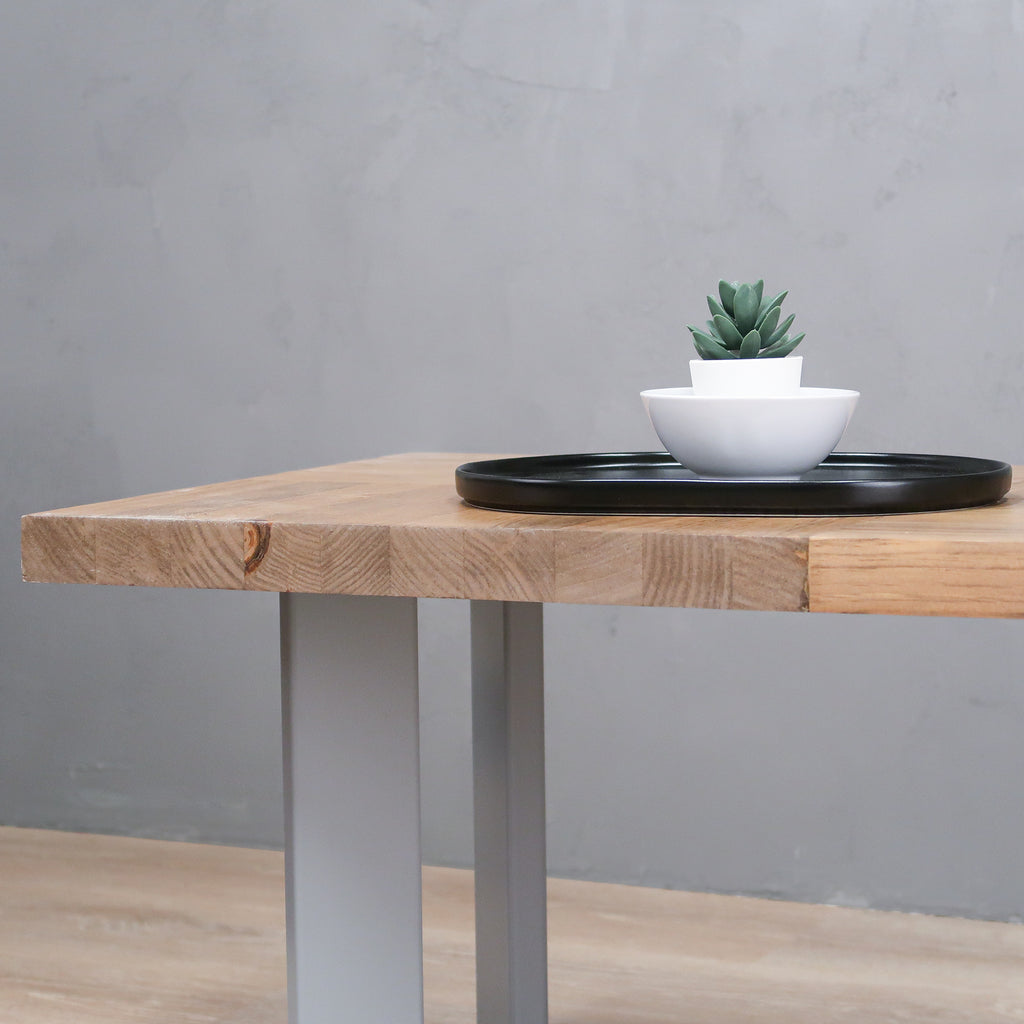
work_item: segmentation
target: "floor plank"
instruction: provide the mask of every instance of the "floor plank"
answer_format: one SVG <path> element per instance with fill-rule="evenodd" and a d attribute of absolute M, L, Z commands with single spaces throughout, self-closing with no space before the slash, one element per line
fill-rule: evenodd
<path fill-rule="evenodd" d="M 1024 1021 L 1024 926 L 553 880 L 550 885 L 551 1024 L 969 1024 Z M 286 1024 L 282 855 L 273 852 L 3 827 L 0 831 L 0 1020 L 5 1024 Z M 424 872 L 425 982 L 428 1024 L 473 1024 L 472 876 L 464 871 L 428 867 Z"/>

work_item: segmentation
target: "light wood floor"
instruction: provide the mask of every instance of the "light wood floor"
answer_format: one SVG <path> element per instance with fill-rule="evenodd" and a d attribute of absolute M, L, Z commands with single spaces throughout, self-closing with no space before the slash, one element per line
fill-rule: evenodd
<path fill-rule="evenodd" d="M 1024 1021 L 1024 927 L 555 880 L 550 883 L 551 1021 L 556 1024 L 963 1024 Z M 16 1024 L 286 1024 L 282 855 L 273 852 L 6 828 L 0 830 L 0 1023 Z M 424 873 L 426 1006 L 428 1024 L 470 1024 L 474 1021 L 471 874 L 429 867 Z"/>

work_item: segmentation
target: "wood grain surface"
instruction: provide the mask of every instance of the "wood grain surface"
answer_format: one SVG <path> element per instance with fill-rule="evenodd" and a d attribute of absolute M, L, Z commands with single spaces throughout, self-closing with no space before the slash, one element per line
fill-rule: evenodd
<path fill-rule="evenodd" d="M 1004 1024 L 1024 1018 L 1024 926 L 846 909 L 552 879 L 549 884 L 551 1024 Z M 0 831 L 0 1020 L 7 1024 L 287 1024 L 283 856 L 273 852 L 3 827 Z M 425 1024 L 475 1024 L 472 874 L 463 870 L 424 868 Z"/>
<path fill-rule="evenodd" d="M 955 616 L 1024 617 L 1024 484 L 1019 470 L 1007 498 L 986 508 L 920 514 L 864 517 L 570 516 L 490 512 L 464 505 L 455 490 L 454 472 L 457 465 L 494 455 L 433 453 L 390 456 L 29 515 L 22 519 L 23 578 L 40 581 L 580 603 Z"/>

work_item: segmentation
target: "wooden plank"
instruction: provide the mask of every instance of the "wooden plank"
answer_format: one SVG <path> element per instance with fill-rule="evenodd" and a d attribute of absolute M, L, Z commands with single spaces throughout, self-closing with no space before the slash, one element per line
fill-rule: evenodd
<path fill-rule="evenodd" d="M 638 605 L 643 602 L 643 557 L 644 537 L 640 532 L 626 528 L 614 529 L 613 524 L 599 520 L 590 520 L 574 528 L 558 530 L 555 536 L 555 561 L 556 567 L 555 600 L 560 602 Z"/>
<path fill-rule="evenodd" d="M 391 570 L 390 532 L 387 526 L 362 525 L 322 528 L 321 545 L 323 592 L 362 595 L 386 596 L 392 593 Z"/>
<path fill-rule="evenodd" d="M 644 538 L 644 605 L 738 609 L 807 610 L 807 546 L 805 541 L 793 537 L 755 536 L 712 537 L 691 534 L 683 529 L 649 534 Z"/>
<path fill-rule="evenodd" d="M 323 529 L 317 525 L 292 524 L 284 531 L 271 521 L 256 520 L 243 523 L 244 589 L 278 592 L 323 592 L 325 588 L 323 556 Z"/>
<path fill-rule="evenodd" d="M 832 535 L 810 540 L 808 597 L 811 611 L 859 613 L 1011 618 L 1024 618 L 1024 544 L 997 540 L 965 539 L 957 532 L 946 536 L 930 533 L 924 535 L 886 536 Z"/>
<path fill-rule="evenodd" d="M 45 515 L 25 516 L 22 520 L 22 571 L 23 579 L 44 582 L 96 583 L 96 548 L 95 523 L 92 519 Z"/>
<path fill-rule="evenodd" d="M 96 583 L 141 586 L 242 589 L 245 577 L 245 539 L 243 523 L 217 521 L 202 523 L 186 519 L 115 518 L 107 517 L 93 520 L 96 542 Z"/>
<path fill-rule="evenodd" d="M 848 909 L 552 879 L 549 883 L 551 1024 L 682 1024 L 696 1020 L 722 1024 L 1003 1024 L 1024 1018 L 1024 926 Z M 276 852 L 2 827 L 0 834 L 0 1021 L 15 1024 L 286 1024 L 283 856 Z M 468 871 L 424 868 L 425 1024 L 474 1024 L 473 881 Z"/>
<path fill-rule="evenodd" d="M 463 531 L 464 576 L 460 597 L 507 601 L 545 602 L 556 600 L 556 562 L 555 535 L 553 531 L 533 528 L 513 521 L 504 529 L 467 529 Z M 529 520 L 522 516 L 521 521 L 528 524 Z"/>

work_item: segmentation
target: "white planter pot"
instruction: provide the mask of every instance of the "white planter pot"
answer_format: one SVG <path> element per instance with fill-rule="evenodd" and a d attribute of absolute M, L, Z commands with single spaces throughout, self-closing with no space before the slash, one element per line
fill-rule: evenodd
<path fill-rule="evenodd" d="M 692 359 L 689 364 L 694 394 L 702 395 L 755 396 L 796 394 L 800 390 L 802 366 L 802 356 L 789 356 L 781 358 L 753 359 Z"/>

